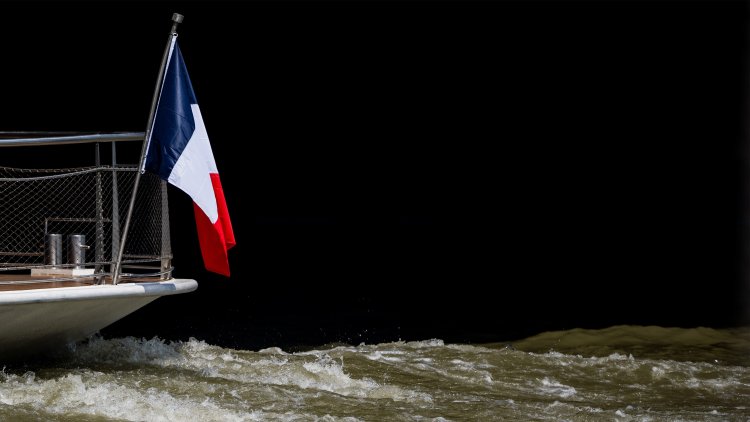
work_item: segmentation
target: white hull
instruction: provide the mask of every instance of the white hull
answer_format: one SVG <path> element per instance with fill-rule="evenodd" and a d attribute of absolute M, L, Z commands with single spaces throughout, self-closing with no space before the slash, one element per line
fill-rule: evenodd
<path fill-rule="evenodd" d="M 87 338 L 99 330 L 133 312 L 159 297 L 190 292 L 197 288 L 197 281 L 188 279 L 174 279 L 166 281 L 135 283 L 126 283 L 115 285 L 98 285 L 27 290 L 6 291 L 0 292 L 0 358 L 5 359 L 21 358 L 57 349 Z"/>

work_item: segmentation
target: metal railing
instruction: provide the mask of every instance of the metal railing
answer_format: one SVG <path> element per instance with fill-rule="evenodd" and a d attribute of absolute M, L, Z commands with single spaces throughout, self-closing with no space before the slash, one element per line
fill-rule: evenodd
<path fill-rule="evenodd" d="M 138 170 L 136 165 L 122 165 L 117 163 L 115 142 L 124 141 L 143 141 L 144 133 L 82 134 L 68 134 L 0 132 L 0 147 L 22 147 L 92 143 L 95 147 L 93 165 L 89 167 L 39 169 L 0 167 L 0 272 L 23 271 L 45 269 L 89 269 L 80 276 L 93 278 L 99 284 L 112 276 L 118 257 L 124 223 Z M 166 182 L 151 174 L 142 174 L 136 196 L 127 241 L 122 252 L 121 268 L 134 272 L 123 273 L 120 277 L 158 275 L 164 279 L 171 277 L 171 250 Z M 112 143 L 112 156 L 110 164 L 101 164 L 100 143 Z M 50 242 L 57 235 L 63 239 Z"/>

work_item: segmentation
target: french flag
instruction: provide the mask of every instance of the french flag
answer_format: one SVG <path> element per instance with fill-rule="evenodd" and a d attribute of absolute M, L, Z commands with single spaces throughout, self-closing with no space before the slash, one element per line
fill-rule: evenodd
<path fill-rule="evenodd" d="M 227 251 L 236 244 L 230 219 L 217 168 L 201 114 L 175 34 L 172 38 L 162 87 L 152 128 L 147 139 L 146 156 L 143 169 L 157 174 L 163 179 L 187 193 L 193 199 L 198 236 L 204 263 L 206 269 L 226 276 L 230 275 Z"/>

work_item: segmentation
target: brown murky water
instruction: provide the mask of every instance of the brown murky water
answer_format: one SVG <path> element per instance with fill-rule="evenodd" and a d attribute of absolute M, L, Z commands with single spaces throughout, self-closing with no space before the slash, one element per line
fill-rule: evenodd
<path fill-rule="evenodd" d="M 501 344 L 476 345 L 446 344 L 439 340 L 319 348 L 291 354 L 276 348 L 254 351 L 224 349 L 196 340 L 172 343 L 156 339 L 95 339 L 79 347 L 64 359 L 38 367 L 6 367 L 0 375 L 0 420 L 111 421 L 252 421 L 259 420 L 308 421 L 538 420 L 637 421 L 750 421 L 750 328 L 726 330 L 620 326 L 601 330 L 575 330 L 545 333 L 528 339 Z"/>

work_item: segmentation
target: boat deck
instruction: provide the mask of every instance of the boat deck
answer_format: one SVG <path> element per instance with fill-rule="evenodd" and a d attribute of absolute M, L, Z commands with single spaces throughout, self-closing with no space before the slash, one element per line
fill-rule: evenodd
<path fill-rule="evenodd" d="M 9 291 L 44 289 L 66 287 L 77 287 L 95 285 L 94 279 L 90 277 L 75 279 L 71 279 L 71 277 L 33 276 L 26 274 L 0 274 L 0 292 Z M 137 278 L 123 278 L 120 283 L 149 282 L 158 281 L 158 277 L 141 277 Z M 111 284 L 111 277 L 106 277 L 103 284 Z"/>

